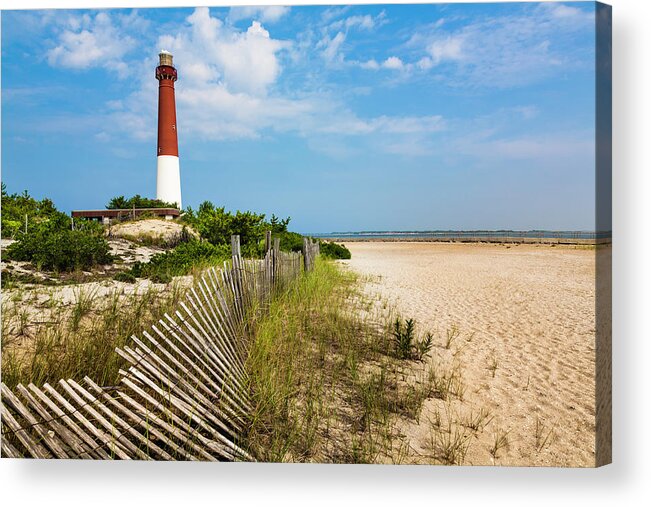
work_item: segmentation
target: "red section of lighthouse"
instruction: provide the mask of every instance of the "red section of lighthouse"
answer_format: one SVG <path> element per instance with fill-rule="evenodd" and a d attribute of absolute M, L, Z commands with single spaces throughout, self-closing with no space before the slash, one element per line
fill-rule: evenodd
<path fill-rule="evenodd" d="M 180 170 L 178 154 L 178 144 L 174 84 L 178 77 L 177 72 L 173 64 L 173 57 L 171 53 L 162 50 L 159 55 L 159 65 L 156 69 L 156 78 L 159 82 L 158 125 L 157 166 L 157 199 L 171 203 L 176 203 L 178 207 L 182 208 L 180 181 Z"/>

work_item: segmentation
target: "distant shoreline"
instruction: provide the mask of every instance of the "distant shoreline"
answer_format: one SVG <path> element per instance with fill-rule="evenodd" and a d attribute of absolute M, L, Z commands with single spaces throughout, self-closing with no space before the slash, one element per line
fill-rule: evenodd
<path fill-rule="evenodd" d="M 364 242 L 368 241 L 389 242 L 450 242 L 473 243 L 507 243 L 588 245 L 607 244 L 612 243 L 612 231 L 562 230 L 509 230 L 505 229 L 483 230 L 477 229 L 475 230 L 422 230 L 400 231 L 393 230 L 379 231 L 344 231 L 325 233 L 313 233 L 305 235 L 321 239 L 339 242 Z"/>
<path fill-rule="evenodd" d="M 313 236 L 325 240 L 342 243 L 363 242 L 389 242 L 412 243 L 474 243 L 479 244 L 483 243 L 498 244 L 529 244 L 572 245 L 593 245 L 612 244 L 612 238 L 593 238 L 589 239 L 579 238 L 572 238 L 552 237 L 546 238 L 504 236 L 502 237 L 485 237 L 479 236 L 457 237 L 417 237 L 391 236 L 381 237 L 373 236 L 369 237 L 351 236 Z"/>

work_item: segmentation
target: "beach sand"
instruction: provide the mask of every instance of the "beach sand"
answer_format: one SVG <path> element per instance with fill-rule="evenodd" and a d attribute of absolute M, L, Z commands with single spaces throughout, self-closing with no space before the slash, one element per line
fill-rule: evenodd
<path fill-rule="evenodd" d="M 595 466 L 595 249 L 585 247 L 534 245 L 351 242 L 345 244 L 352 251 L 352 259 L 345 264 L 365 276 L 365 289 L 388 300 L 402 316 L 415 318 L 418 332 L 432 331 L 436 340 L 429 361 L 438 368 L 459 368 L 465 388 L 462 399 L 426 399 L 420 419 L 400 421 L 399 428 L 407 447 L 406 462 L 427 463 L 440 451 L 442 427 L 449 435 L 462 434 L 468 447 L 463 463 L 476 465 L 561 466 Z M 468 422 L 482 410 L 488 414 L 480 431 L 469 431 Z M 445 346 L 447 332 L 456 328 L 459 332 L 448 350 Z M 506 437 L 498 448 L 494 445 L 502 435 Z"/>

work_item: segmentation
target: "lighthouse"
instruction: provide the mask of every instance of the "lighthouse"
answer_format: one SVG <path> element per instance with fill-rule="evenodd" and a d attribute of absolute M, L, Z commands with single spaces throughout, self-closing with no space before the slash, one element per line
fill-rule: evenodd
<path fill-rule="evenodd" d="M 156 199 L 175 204 L 182 210 L 180 176 L 175 99 L 175 91 L 174 84 L 178 77 L 177 72 L 173 64 L 173 56 L 169 51 L 162 50 L 159 54 L 159 65 L 156 69 L 156 78 L 159 82 L 158 123 L 157 162 L 157 186 Z"/>

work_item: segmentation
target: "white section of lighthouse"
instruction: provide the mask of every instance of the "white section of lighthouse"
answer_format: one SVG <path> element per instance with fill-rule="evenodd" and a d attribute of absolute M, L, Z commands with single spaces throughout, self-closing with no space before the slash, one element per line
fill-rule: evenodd
<path fill-rule="evenodd" d="M 158 125 L 157 166 L 157 188 L 156 199 L 171 203 L 176 203 L 179 209 L 182 209 L 179 159 L 178 154 L 178 144 L 174 84 L 178 77 L 177 72 L 173 64 L 173 55 L 162 49 L 159 55 L 159 65 L 156 69 L 156 78 L 159 82 Z"/>

